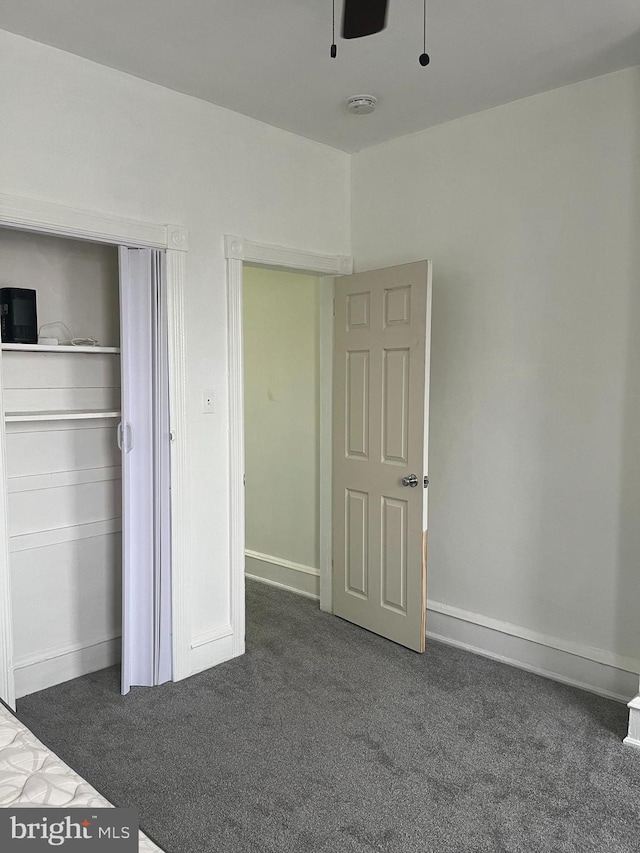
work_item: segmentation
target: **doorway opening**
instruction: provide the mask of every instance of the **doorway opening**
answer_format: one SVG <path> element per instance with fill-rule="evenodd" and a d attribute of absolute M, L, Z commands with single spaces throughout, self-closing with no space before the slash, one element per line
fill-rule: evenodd
<path fill-rule="evenodd" d="M 236 656 L 244 653 L 246 614 L 245 591 L 246 534 L 245 527 L 245 449 L 243 295 L 243 280 L 245 271 L 252 266 L 319 277 L 319 312 L 320 318 L 319 351 L 320 375 L 319 384 L 320 410 L 319 439 L 319 585 L 320 609 L 332 612 L 331 541 L 331 464 L 332 406 L 331 393 L 333 334 L 333 285 L 335 276 L 348 274 L 353 270 L 351 257 L 324 255 L 254 242 L 228 234 L 225 238 L 225 255 L 227 260 L 228 310 L 229 415 L 229 451 L 230 455 L 229 484 L 230 519 L 230 654 Z M 265 501 L 270 495 L 262 495 Z"/>
<path fill-rule="evenodd" d="M 245 574 L 248 578 L 319 601 L 320 597 L 320 436 L 321 412 L 320 376 L 321 302 L 322 279 L 314 275 L 247 265 L 244 270 L 243 307 L 245 502 Z"/>
<path fill-rule="evenodd" d="M 229 309 L 230 545 L 231 561 L 230 626 L 232 656 L 244 653 L 246 533 L 245 526 L 245 414 L 244 397 L 243 276 L 250 266 L 331 275 L 331 289 L 320 290 L 320 542 L 319 592 L 321 608 L 421 653 L 425 647 L 429 381 L 432 262 L 422 261 L 351 275 L 351 259 L 318 255 L 225 237 Z M 268 500 L 274 488 L 267 482 L 261 500 Z M 262 394 L 270 395 L 263 377 Z M 267 581 L 285 585 L 271 576 Z"/>

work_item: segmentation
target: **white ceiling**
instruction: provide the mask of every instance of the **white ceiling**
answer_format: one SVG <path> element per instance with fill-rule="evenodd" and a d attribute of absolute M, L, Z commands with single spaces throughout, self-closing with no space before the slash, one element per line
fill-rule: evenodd
<path fill-rule="evenodd" d="M 331 0 L 0 0 L 0 27 L 165 86 L 198 97 L 347 151 L 355 151 L 435 124 L 556 87 L 640 63 L 640 0 L 428 0 L 430 66 L 422 68 L 417 59 L 422 50 L 422 0 L 390 0 L 388 27 L 383 33 L 350 42 L 338 38 L 338 58 L 331 60 Z M 375 114 L 352 117 L 343 106 L 348 95 L 373 94 L 380 100 Z M 342 0 L 336 0 L 337 18 L 341 14 Z"/>

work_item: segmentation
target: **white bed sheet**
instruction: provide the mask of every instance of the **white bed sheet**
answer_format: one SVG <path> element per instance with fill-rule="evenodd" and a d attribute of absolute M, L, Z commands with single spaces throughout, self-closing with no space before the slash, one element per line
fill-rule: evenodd
<path fill-rule="evenodd" d="M 106 799 L 35 737 L 31 731 L 0 704 L 0 807 L 114 807 Z M 162 853 L 161 849 L 141 832 L 139 842 L 140 853 Z"/>

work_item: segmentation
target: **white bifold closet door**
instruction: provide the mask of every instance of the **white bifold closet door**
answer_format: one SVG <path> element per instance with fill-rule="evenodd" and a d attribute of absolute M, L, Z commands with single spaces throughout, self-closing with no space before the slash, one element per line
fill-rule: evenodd
<path fill-rule="evenodd" d="M 119 247 L 121 344 L 122 418 L 119 428 L 119 441 L 122 452 L 122 476 L 123 496 L 122 519 L 123 561 L 122 570 L 122 693 L 127 694 L 132 686 L 156 686 L 171 679 L 171 595 L 170 443 L 167 326 L 163 251 Z"/>

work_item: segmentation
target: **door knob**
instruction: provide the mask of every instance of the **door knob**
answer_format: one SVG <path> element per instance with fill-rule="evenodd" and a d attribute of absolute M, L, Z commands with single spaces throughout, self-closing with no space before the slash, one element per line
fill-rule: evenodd
<path fill-rule="evenodd" d="M 413 488 L 418 486 L 419 480 L 416 474 L 411 474 L 402 478 L 402 485 L 406 487 L 411 487 Z"/>

